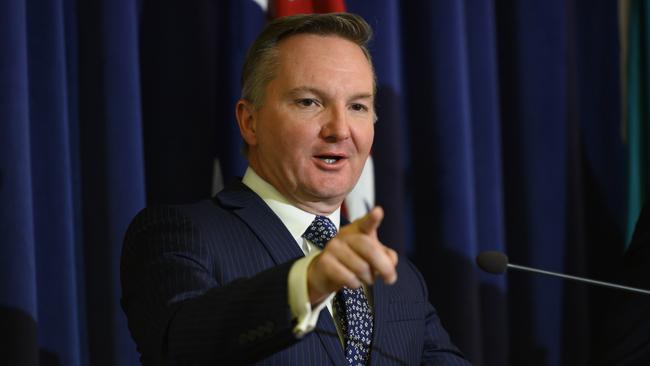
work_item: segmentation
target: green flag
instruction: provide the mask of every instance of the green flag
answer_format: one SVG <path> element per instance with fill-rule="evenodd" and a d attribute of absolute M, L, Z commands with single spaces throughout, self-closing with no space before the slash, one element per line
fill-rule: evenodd
<path fill-rule="evenodd" d="M 626 128 L 625 135 L 628 147 L 628 183 L 626 245 L 630 242 L 639 213 L 647 195 L 649 165 L 648 147 L 650 138 L 648 124 L 649 120 L 650 92 L 650 8 L 644 0 L 631 0 L 628 7 L 627 42 L 627 51 L 626 84 Z"/>

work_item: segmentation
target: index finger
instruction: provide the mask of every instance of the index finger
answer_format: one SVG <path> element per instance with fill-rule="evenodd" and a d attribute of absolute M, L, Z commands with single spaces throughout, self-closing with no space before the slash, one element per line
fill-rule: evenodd
<path fill-rule="evenodd" d="M 384 215 L 383 209 L 379 206 L 376 206 L 371 210 L 364 216 L 358 220 L 357 225 L 359 229 L 362 233 L 370 235 L 375 234 L 379 227 L 383 219 Z"/>

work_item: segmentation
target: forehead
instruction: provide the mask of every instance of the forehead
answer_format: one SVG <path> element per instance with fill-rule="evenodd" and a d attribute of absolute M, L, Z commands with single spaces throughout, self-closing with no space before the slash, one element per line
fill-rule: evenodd
<path fill-rule="evenodd" d="M 283 39 L 278 45 L 278 72 L 276 76 L 287 81 L 304 82 L 312 81 L 325 82 L 344 82 L 348 84 L 355 84 L 359 87 L 374 89 L 374 77 L 371 65 L 360 46 L 349 40 L 333 35 L 298 34 Z"/>

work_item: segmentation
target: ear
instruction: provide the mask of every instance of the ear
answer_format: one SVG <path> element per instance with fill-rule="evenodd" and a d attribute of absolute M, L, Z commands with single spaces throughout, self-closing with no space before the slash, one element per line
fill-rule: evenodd
<path fill-rule="evenodd" d="M 250 102 L 240 98 L 236 105 L 236 116 L 241 135 L 245 142 L 250 146 L 255 146 L 257 143 L 256 127 L 257 122 L 256 109 Z"/>

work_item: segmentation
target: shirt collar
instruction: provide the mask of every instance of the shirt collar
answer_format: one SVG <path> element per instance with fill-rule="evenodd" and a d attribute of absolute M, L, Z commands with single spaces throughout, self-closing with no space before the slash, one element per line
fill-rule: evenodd
<path fill-rule="evenodd" d="M 250 167 L 248 167 L 242 181 L 247 186 L 261 198 L 281 220 L 299 245 L 303 242 L 302 235 L 314 219 L 316 215 L 303 210 L 294 206 L 276 189 L 262 178 Z M 338 208 L 333 213 L 327 216 L 334 224 L 338 231 L 340 223 L 340 208 Z"/>

